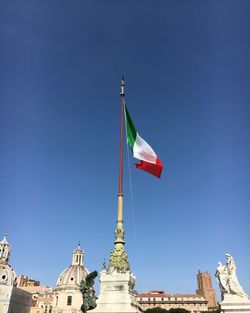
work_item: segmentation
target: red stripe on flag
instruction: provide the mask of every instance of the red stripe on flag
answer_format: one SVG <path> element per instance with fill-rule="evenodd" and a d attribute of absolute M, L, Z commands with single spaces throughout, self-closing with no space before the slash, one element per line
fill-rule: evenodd
<path fill-rule="evenodd" d="M 161 162 L 157 157 L 156 164 L 147 162 L 142 160 L 141 163 L 135 163 L 136 168 L 140 169 L 149 173 L 159 178 L 160 178 L 163 167 L 162 163 Z"/>

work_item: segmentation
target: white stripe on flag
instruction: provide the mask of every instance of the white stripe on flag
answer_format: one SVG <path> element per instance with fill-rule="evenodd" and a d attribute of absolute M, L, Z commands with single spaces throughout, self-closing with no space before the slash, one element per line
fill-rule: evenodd
<path fill-rule="evenodd" d="M 133 156 L 138 159 L 141 160 L 151 163 L 156 164 L 157 155 L 156 155 L 154 151 L 151 147 L 145 140 L 140 137 L 138 133 L 137 133 L 133 148 Z"/>

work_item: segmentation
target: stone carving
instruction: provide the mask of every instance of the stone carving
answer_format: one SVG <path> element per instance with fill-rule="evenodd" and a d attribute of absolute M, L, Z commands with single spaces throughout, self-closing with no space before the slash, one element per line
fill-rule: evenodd
<path fill-rule="evenodd" d="M 108 272 L 111 272 L 115 270 L 118 272 L 123 272 L 130 271 L 130 267 L 128 257 L 125 251 L 124 244 L 125 244 L 124 237 L 125 232 L 123 228 L 122 223 L 120 226 L 119 222 L 115 231 L 115 245 L 114 249 L 111 253 L 110 255 L 110 259 L 108 267 Z"/>
<path fill-rule="evenodd" d="M 82 280 L 79 287 L 82 294 L 83 299 L 83 303 L 81 307 L 81 311 L 84 313 L 85 313 L 89 310 L 91 310 L 95 308 L 96 306 L 96 300 L 94 287 L 94 280 L 98 275 L 97 271 L 94 271 L 92 272 L 86 276 L 85 280 Z"/>
<path fill-rule="evenodd" d="M 116 271 L 120 272 L 125 272 L 130 270 L 130 268 L 129 264 L 128 257 L 123 246 L 121 245 L 116 245 L 113 251 L 110 256 L 110 261 L 108 269 L 108 271 L 118 270 Z"/>
<path fill-rule="evenodd" d="M 222 265 L 222 263 L 220 262 L 218 262 L 218 266 L 216 270 L 215 276 L 217 277 L 219 284 L 220 289 L 221 291 L 221 295 L 224 295 L 225 293 L 229 293 L 228 278 L 227 279 L 228 274 L 227 271 L 227 267 Z"/>
<path fill-rule="evenodd" d="M 243 298 L 248 299 L 248 297 L 239 283 L 236 274 L 236 265 L 232 256 L 228 254 L 225 254 L 226 258 L 227 261 L 225 266 L 220 262 L 218 262 L 218 266 L 216 270 L 215 276 L 217 277 L 219 284 L 221 292 L 221 297 L 223 301 L 226 295 L 236 295 L 239 297 Z"/>

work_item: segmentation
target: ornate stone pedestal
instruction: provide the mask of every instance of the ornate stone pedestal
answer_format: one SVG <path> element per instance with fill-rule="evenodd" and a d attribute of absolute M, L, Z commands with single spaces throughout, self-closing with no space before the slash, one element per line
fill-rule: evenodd
<path fill-rule="evenodd" d="M 236 295 L 226 295 L 225 294 L 224 299 L 220 304 L 221 310 L 221 312 L 226 313 L 236 312 L 239 313 L 250 313 L 250 301 L 247 299 L 245 299 Z"/>
<path fill-rule="evenodd" d="M 134 313 L 141 312 L 135 296 L 133 290 L 135 283 L 135 277 L 130 271 L 120 272 L 116 270 L 111 272 L 105 269 L 103 269 L 100 274 L 100 292 L 99 297 L 97 301 L 97 307 L 91 312 L 96 313 Z"/>

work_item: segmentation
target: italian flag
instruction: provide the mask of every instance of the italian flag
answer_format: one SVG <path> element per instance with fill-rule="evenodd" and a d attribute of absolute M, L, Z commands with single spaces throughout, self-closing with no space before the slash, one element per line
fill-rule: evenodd
<path fill-rule="evenodd" d="M 159 178 L 160 178 L 163 166 L 160 160 L 154 151 L 148 143 L 142 138 L 141 138 L 136 130 L 129 113 L 125 105 L 125 116 L 126 126 L 127 142 L 130 146 L 133 152 L 134 158 L 139 159 L 142 163 L 135 163 L 136 168 L 143 170 Z"/>

